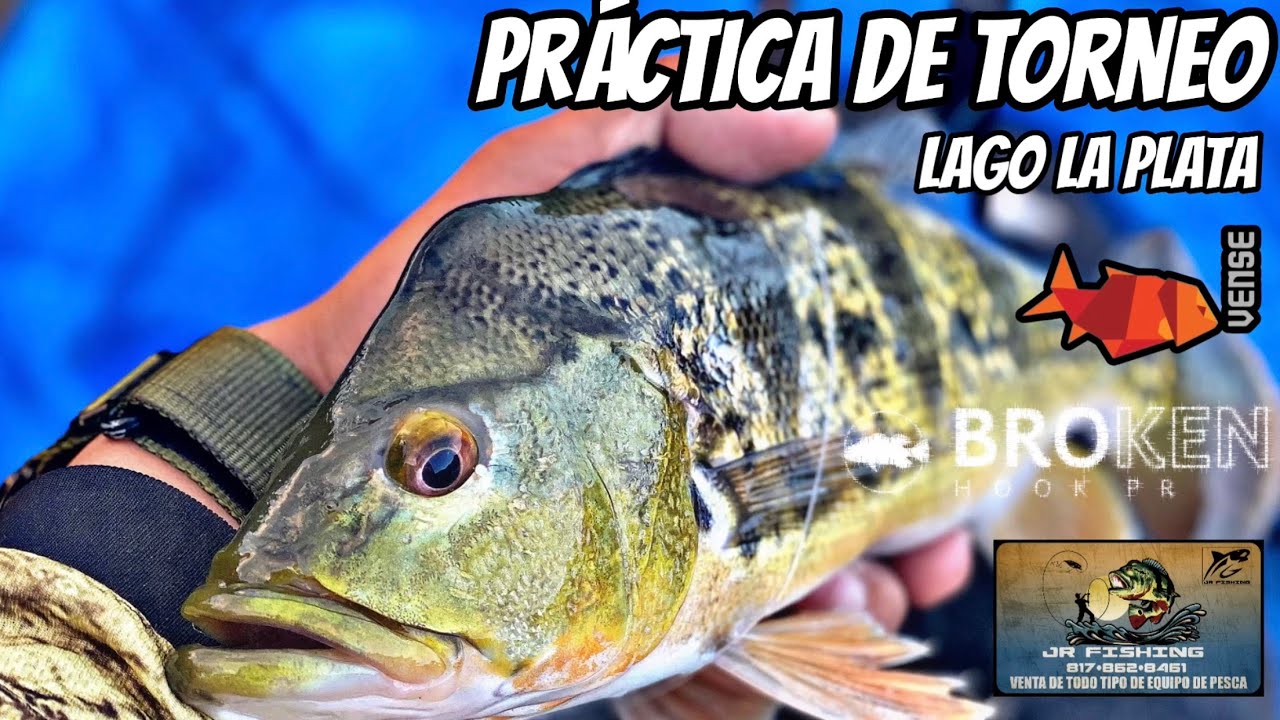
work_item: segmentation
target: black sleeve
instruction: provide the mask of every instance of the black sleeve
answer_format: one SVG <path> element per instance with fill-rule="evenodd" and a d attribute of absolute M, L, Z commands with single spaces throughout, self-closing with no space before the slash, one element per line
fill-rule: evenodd
<path fill-rule="evenodd" d="M 35 553 L 75 568 L 107 586 L 139 610 L 162 636 L 174 644 L 212 643 L 179 614 L 179 607 L 189 593 L 204 581 L 212 556 L 232 539 L 233 529 L 194 499 L 154 478 L 129 470 L 105 466 L 76 466 L 44 473 L 14 492 L 0 512 L 0 546 Z"/>

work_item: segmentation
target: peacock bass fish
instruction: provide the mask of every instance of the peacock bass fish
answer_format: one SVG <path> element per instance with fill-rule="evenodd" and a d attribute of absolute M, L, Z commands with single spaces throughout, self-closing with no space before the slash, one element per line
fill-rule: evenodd
<path fill-rule="evenodd" d="M 1037 408 L 1046 413 L 1097 398 L 1134 405 L 1167 404 L 1178 384 L 1174 359 L 1166 353 L 1112 369 L 1093 354 L 1063 352 L 1054 329 L 1016 323 L 1015 310 L 1040 291 L 1042 276 L 1001 251 L 968 241 L 950 225 L 886 199 L 870 173 L 816 170 L 752 188 L 706 177 L 663 152 L 646 151 L 584 170 L 545 195 L 481 202 L 455 210 L 425 235 L 383 313 L 233 541 L 214 561 L 206 583 L 187 600 L 183 613 L 225 647 L 181 647 L 166 668 L 178 695 L 215 718 L 472 718 L 525 716 L 617 696 L 625 718 L 691 718 L 711 708 L 738 717 L 769 710 L 748 698 L 768 697 L 819 717 L 981 717 L 989 708 L 953 694 L 955 680 L 887 668 L 920 656 L 922 644 L 887 634 L 861 613 L 829 612 L 773 616 L 864 552 L 910 549 L 991 508 L 989 488 L 1007 470 L 957 466 L 950 434 L 956 407 Z M 1098 537 L 1130 534 L 1123 502 L 1098 483 L 1086 503 L 1043 501 L 1039 513 Z M 929 441 L 928 463 L 847 464 L 840 447 L 877 433 Z"/>
<path fill-rule="evenodd" d="M 1180 595 L 1175 590 L 1174 585 L 1163 565 L 1150 557 L 1141 561 L 1133 560 L 1108 574 L 1109 593 L 1128 604 L 1128 618 L 1133 629 L 1139 629 L 1148 622 L 1158 625 Z"/>

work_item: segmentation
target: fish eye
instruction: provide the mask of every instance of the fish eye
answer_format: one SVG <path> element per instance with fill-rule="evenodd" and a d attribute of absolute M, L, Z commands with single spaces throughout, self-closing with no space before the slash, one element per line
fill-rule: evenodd
<path fill-rule="evenodd" d="M 474 472 L 478 457 L 477 445 L 474 436 L 460 421 L 446 414 L 434 410 L 413 414 L 402 420 L 397 426 L 387 451 L 384 465 L 388 476 L 410 492 L 429 497 L 444 495 L 459 488 Z"/>

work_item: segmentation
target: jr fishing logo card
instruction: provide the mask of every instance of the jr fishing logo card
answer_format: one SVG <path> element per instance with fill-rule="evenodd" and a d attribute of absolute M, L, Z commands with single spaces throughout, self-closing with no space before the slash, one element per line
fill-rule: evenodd
<path fill-rule="evenodd" d="M 1261 541 L 1113 542 L 1018 541 L 996 543 L 995 672 L 997 694 L 1228 695 L 1261 695 L 1263 691 L 1262 627 L 1263 557 Z"/>

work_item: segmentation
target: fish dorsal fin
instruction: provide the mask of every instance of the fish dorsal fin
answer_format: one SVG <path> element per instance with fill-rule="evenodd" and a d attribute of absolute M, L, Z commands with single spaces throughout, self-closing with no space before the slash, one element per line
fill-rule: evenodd
<path fill-rule="evenodd" d="M 757 693 L 718 667 L 712 666 L 700 671 L 691 677 L 679 679 L 673 683 L 638 691 L 618 699 L 613 703 L 620 720 L 724 720 L 729 717 L 738 720 L 771 720 L 777 712 L 778 704 L 772 699 Z"/>
<path fill-rule="evenodd" d="M 1135 273 L 1112 262 L 1107 261 L 1100 264 L 1101 274 L 1105 277 L 1134 276 Z"/>
<path fill-rule="evenodd" d="M 1074 259 L 1067 244 L 1062 244 L 1056 249 L 1051 266 L 1047 289 L 1074 289 L 1079 287 Z"/>
<path fill-rule="evenodd" d="M 1152 567 L 1157 570 L 1163 574 L 1167 575 L 1168 574 L 1162 564 L 1156 560 L 1151 558 L 1147 558 L 1143 560 L 1142 559 L 1142 563 Z"/>
<path fill-rule="evenodd" d="M 929 650 L 921 643 L 887 634 L 871 617 L 858 612 L 831 612 L 809 612 L 764 622 L 722 653 L 715 663 L 730 675 L 762 694 L 823 720 L 842 720 L 851 717 L 901 720 L 907 718 L 965 719 L 990 717 L 994 711 L 986 706 L 951 694 L 963 683 L 957 679 L 884 669 L 919 658 Z"/>

